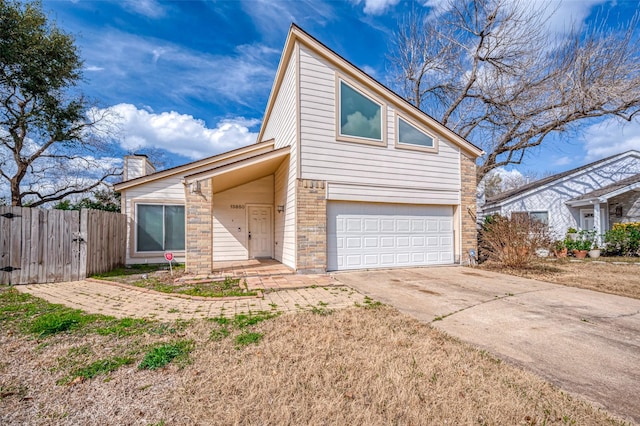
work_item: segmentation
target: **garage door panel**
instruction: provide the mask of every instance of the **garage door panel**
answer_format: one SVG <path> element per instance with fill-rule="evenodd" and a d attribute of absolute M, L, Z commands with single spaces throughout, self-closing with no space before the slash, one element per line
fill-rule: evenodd
<path fill-rule="evenodd" d="M 445 264 L 453 262 L 453 208 L 449 206 L 428 206 L 338 202 L 328 202 L 328 270 L 353 269 L 400 266 L 414 266 L 434 264 Z"/>

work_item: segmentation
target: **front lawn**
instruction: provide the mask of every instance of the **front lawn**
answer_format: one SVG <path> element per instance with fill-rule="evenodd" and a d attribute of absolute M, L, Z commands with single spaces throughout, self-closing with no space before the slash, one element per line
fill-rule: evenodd
<path fill-rule="evenodd" d="M 626 258 L 600 258 L 596 261 L 585 260 L 578 262 L 562 259 L 554 261 L 540 261 L 526 268 L 506 268 L 496 263 L 486 262 L 480 267 L 495 271 L 528 278 L 575 287 L 640 299 L 640 264 L 637 263 L 640 259 L 636 258 L 624 257 Z M 612 262 L 625 262 L 625 264 L 618 264 Z"/>
<path fill-rule="evenodd" d="M 49 303 L 0 285 L 0 424 L 142 424 L 427 424 L 599 425 L 623 424 L 585 402 L 571 397 L 538 377 L 505 364 L 485 352 L 473 348 L 388 307 L 372 303 L 341 310 L 322 310 L 280 315 L 265 311 L 231 318 L 170 322 L 123 319 L 93 315 Z"/>

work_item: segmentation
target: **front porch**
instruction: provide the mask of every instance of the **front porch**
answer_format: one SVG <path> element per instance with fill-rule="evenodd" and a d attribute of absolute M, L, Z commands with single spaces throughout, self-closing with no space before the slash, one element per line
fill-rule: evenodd
<path fill-rule="evenodd" d="M 236 261 L 213 262 L 211 277 L 224 277 L 229 276 L 246 279 L 248 290 L 262 289 L 266 291 L 271 291 L 297 289 L 313 287 L 322 287 L 339 285 L 329 274 L 298 274 L 292 269 L 273 259 L 248 259 L 250 260 Z"/>

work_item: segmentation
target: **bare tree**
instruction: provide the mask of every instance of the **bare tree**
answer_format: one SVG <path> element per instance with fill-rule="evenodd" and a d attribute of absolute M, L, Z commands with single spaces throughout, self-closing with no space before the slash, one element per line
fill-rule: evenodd
<path fill-rule="evenodd" d="M 112 120 L 108 120 L 110 111 L 90 107 L 82 95 L 73 91 L 81 76 L 82 63 L 72 38 L 47 21 L 39 3 L 22 3 L 18 1 L 0 0 L 0 182 L 9 186 L 12 206 L 30 205 L 35 207 L 100 188 L 111 178 L 121 173 L 117 160 L 102 157 L 107 151 Z"/>
<path fill-rule="evenodd" d="M 580 122 L 601 117 L 618 117 L 629 122 L 640 112 L 640 44 L 637 33 L 638 15 L 634 16 L 625 28 L 612 29 L 605 26 L 603 19 L 591 26 L 569 29 L 568 34 L 556 37 L 549 29 L 549 20 L 555 11 L 547 4 L 518 0 L 473 0 L 469 1 L 451 1 L 434 16 L 426 17 L 414 11 L 400 26 L 389 58 L 399 87 L 406 99 L 438 119 L 445 125 L 484 149 L 487 153 L 477 171 L 478 182 L 492 169 L 510 164 L 520 164 L 527 149 L 540 145 L 549 134 L 575 129 Z"/>

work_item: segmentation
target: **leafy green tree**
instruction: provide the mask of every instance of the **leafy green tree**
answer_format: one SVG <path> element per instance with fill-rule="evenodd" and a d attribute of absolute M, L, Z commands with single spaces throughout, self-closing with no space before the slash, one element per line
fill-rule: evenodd
<path fill-rule="evenodd" d="M 55 209 L 64 210 L 73 210 L 88 209 L 101 210 L 115 212 L 120 212 L 120 193 L 115 192 L 112 190 L 97 190 L 92 193 L 92 197 L 84 197 L 74 204 L 68 199 L 58 202 L 54 207 Z"/>
<path fill-rule="evenodd" d="M 71 195 L 84 193 L 101 187 L 111 178 L 120 174 L 119 163 L 114 159 L 98 158 L 107 152 L 105 142 L 110 135 L 106 113 L 96 108 L 92 108 L 76 87 L 82 77 L 81 73 L 83 64 L 72 37 L 61 30 L 52 22 L 48 21 L 39 2 L 27 3 L 17 1 L 0 0 L 0 179 L 5 180 L 10 189 L 10 203 L 15 206 L 29 205 L 35 207 L 61 200 Z"/>

